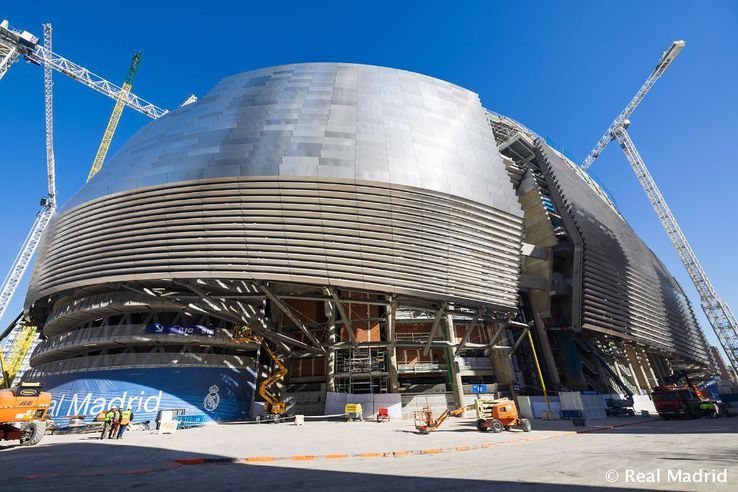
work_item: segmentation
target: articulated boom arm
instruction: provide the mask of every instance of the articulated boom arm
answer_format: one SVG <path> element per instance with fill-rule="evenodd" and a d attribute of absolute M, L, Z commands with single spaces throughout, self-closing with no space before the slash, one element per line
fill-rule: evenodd
<path fill-rule="evenodd" d="M 646 166 L 625 128 L 621 126 L 615 129 L 615 137 L 618 141 L 665 229 L 700 296 L 701 305 L 728 357 L 730 363 L 734 370 L 738 370 L 738 324 L 728 304 L 720 298 L 702 267 Z"/>
<path fill-rule="evenodd" d="M 583 169 L 587 170 L 601 153 L 610 141 L 615 138 L 615 130 L 623 125 L 655 83 L 666 70 L 681 51 L 685 45 L 684 41 L 673 41 L 668 49 L 664 52 L 655 68 L 630 102 L 617 118 L 613 122 L 581 165 Z"/>
<path fill-rule="evenodd" d="M 270 413 L 280 414 L 285 412 L 285 404 L 281 401 L 269 391 L 269 388 L 283 378 L 287 374 L 288 370 L 270 348 L 264 344 L 263 346 L 274 363 L 277 370 L 260 384 L 259 389 L 259 395 L 263 398 L 266 403 L 265 412 Z"/>

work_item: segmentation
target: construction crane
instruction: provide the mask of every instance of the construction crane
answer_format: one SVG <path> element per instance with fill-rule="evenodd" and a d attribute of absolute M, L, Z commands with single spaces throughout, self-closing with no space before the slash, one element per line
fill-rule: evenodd
<path fill-rule="evenodd" d="M 669 48 L 663 53 L 659 61 L 647 79 L 630 102 L 617 118 L 612 123 L 605 133 L 599 140 L 592 151 L 588 154 L 581 166 L 584 170 L 588 169 L 601 153 L 610 141 L 614 139 L 616 129 L 622 126 L 625 120 L 629 118 L 630 116 L 653 86 L 658 79 L 660 78 L 684 47 L 686 43 L 683 40 L 673 41 Z"/>
<path fill-rule="evenodd" d="M 40 204 L 42 208 L 37 214 L 33 225 L 0 289 L 0 320 L 1 320 L 23 276 L 38 245 L 40 238 L 56 210 L 55 169 L 55 161 L 53 147 L 53 97 L 52 92 L 53 86 L 51 69 L 48 64 L 44 68 L 45 120 L 46 132 L 47 196 L 42 198 Z M 44 24 L 44 39 L 45 49 L 51 52 L 52 29 L 50 24 Z"/>
<path fill-rule="evenodd" d="M 53 69 L 117 101 L 122 99 L 126 105 L 139 112 L 155 120 L 169 112 L 161 108 L 112 83 L 81 66 L 55 53 L 50 49 L 37 43 L 39 39 L 28 31 L 22 31 L 12 28 L 7 20 L 3 20 L 0 24 L 0 80 L 8 70 L 22 55 L 28 61 L 38 65 L 49 66 Z"/>
<path fill-rule="evenodd" d="M 134 55 L 125 80 L 123 85 L 121 94 L 115 105 L 94 160 L 87 178 L 87 183 L 96 174 L 100 172 L 119 122 L 122 112 L 125 107 L 125 97 L 130 93 L 133 82 L 136 75 L 141 58 L 141 52 L 139 51 Z"/>
<path fill-rule="evenodd" d="M 606 132 L 580 166 L 587 170 L 609 142 L 614 139 L 618 141 L 665 230 L 677 252 L 699 294 L 701 305 L 723 348 L 734 371 L 738 372 L 738 323 L 730 307 L 717 293 L 669 207 L 627 131 L 630 122 L 628 118 L 659 77 L 661 76 L 685 45 L 685 41 L 674 41 L 668 50 L 663 53 L 659 63 L 635 96 L 621 114 L 617 116 Z"/>
<path fill-rule="evenodd" d="M 161 117 L 168 111 L 140 98 L 131 92 L 115 85 L 84 68 L 53 52 L 51 42 L 51 24 L 44 24 L 44 45 L 39 44 L 39 39 L 28 31 L 23 31 L 12 28 L 6 19 L 0 22 L 0 80 L 5 75 L 9 68 L 23 56 L 27 61 L 44 67 L 45 94 L 47 171 L 48 193 L 41 201 L 41 209 L 38 213 L 32 227 L 0 288 L 0 320 L 1 320 L 29 264 L 41 237 L 56 209 L 56 200 L 53 143 L 52 84 L 52 70 L 56 70 L 87 86 L 148 116 L 154 119 Z"/>

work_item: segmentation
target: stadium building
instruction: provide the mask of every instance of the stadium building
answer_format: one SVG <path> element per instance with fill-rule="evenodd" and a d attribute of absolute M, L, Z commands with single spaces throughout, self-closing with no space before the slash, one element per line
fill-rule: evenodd
<path fill-rule="evenodd" d="M 701 374 L 712 371 L 713 359 L 684 292 L 670 273 L 629 226 L 605 192 L 580 168 L 518 122 L 484 109 L 477 94 L 441 80 L 401 70 L 344 63 L 313 63 L 273 67 L 227 77 L 197 102 L 182 107 L 145 126 L 64 206 L 44 236 L 26 300 L 27 315 L 42 328 L 45 339 L 36 347 L 25 379 L 42 381 L 55 398 L 54 417 L 93 413 L 108 405 L 133 406 L 138 420 L 164 408 L 182 408 L 216 421 L 244 418 L 259 413 L 255 385 L 271 370 L 260 341 L 242 334 L 262 337 L 286 362 L 290 370 L 280 391 L 294 413 L 321 414 L 335 402 L 365 398 L 400 402 L 409 413 L 421 398 L 437 406 L 458 405 L 477 391 L 540 395 L 541 383 L 521 327 L 530 323 L 547 387 L 613 392 L 614 383 L 594 352 L 636 393 L 647 392 L 678 368 Z"/>

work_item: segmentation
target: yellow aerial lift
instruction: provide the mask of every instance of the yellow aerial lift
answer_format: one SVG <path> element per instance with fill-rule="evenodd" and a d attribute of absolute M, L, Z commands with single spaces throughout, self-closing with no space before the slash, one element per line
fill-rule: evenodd
<path fill-rule="evenodd" d="M 269 389 L 284 377 L 288 372 L 286 367 L 266 344 L 262 345 L 275 364 L 275 371 L 259 385 L 259 395 L 263 398 L 266 403 L 264 409 L 265 413 L 269 415 L 276 420 L 286 412 L 286 403 L 277 398 Z"/>
<path fill-rule="evenodd" d="M 135 54 L 133 58 L 119 97 L 115 105 L 107 126 L 93 163 L 87 178 L 87 183 L 96 174 L 99 172 L 102 167 L 120 119 L 122 112 L 125 107 L 127 97 L 131 90 L 134 79 L 136 75 L 141 58 L 141 53 L 140 51 Z"/>
<path fill-rule="evenodd" d="M 495 400 L 491 399 L 482 399 L 478 397 L 472 404 L 452 410 L 446 409 L 437 419 L 433 419 L 433 414 L 430 408 L 426 407 L 419 411 L 415 412 L 415 427 L 422 434 L 427 434 L 438 429 L 451 415 L 458 416 L 468 410 L 475 410 L 477 416 L 476 427 L 481 432 L 493 431 L 497 433 L 517 427 L 525 432 L 530 432 L 532 428 L 530 421 L 524 418 L 520 418 L 516 404 L 513 400 L 505 398 Z"/>
<path fill-rule="evenodd" d="M 264 411 L 268 419 L 278 421 L 282 415 L 286 412 L 286 403 L 282 401 L 270 391 L 271 387 L 282 379 L 288 373 L 288 369 L 264 341 L 262 337 L 252 335 L 249 327 L 238 327 L 235 331 L 233 341 L 237 343 L 261 343 L 266 352 L 274 363 L 275 368 L 274 372 L 260 383 L 258 390 L 259 395 L 265 402 Z"/>

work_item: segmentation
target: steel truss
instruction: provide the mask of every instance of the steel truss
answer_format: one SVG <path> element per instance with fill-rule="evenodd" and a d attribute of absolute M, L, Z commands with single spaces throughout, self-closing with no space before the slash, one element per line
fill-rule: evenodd
<path fill-rule="evenodd" d="M 21 31 L 11 28 L 6 20 L 0 24 L 0 80 L 12 64 L 18 60 L 21 54 L 30 62 L 39 65 L 47 66 L 117 101 L 121 101 L 131 108 L 155 120 L 169 112 L 165 109 L 161 108 L 141 98 L 121 87 L 101 77 L 87 69 L 53 52 L 50 47 L 39 45 L 36 37 L 26 31 Z"/>
<path fill-rule="evenodd" d="M 669 207 L 629 135 L 624 127 L 620 127 L 615 130 L 615 137 L 618 141 L 665 230 L 676 250 L 699 294 L 702 307 L 720 342 L 725 351 L 730 363 L 734 370 L 738 370 L 738 324 L 730 307 L 718 294 L 701 265 Z"/>

